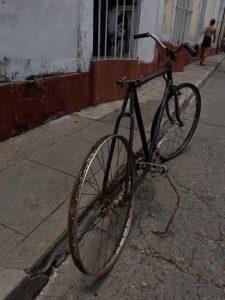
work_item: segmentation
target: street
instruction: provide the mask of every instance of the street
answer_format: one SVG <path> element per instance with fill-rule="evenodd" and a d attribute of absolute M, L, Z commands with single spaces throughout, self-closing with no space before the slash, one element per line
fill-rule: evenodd
<path fill-rule="evenodd" d="M 225 107 L 224 103 L 225 87 L 224 81 L 225 75 L 225 62 L 201 90 L 202 102 L 202 110 L 199 124 L 194 136 L 186 150 L 178 157 L 167 163 L 169 174 L 181 197 L 180 207 L 168 233 L 162 236 L 156 236 L 151 230 L 164 228 L 171 215 L 176 202 L 176 196 L 166 178 L 152 178 L 148 175 L 137 191 L 134 224 L 121 256 L 112 271 L 103 278 L 97 279 L 88 277 L 78 271 L 69 256 L 58 269 L 54 271 L 48 284 L 41 292 L 36 300 L 55 299 L 63 300 L 78 299 L 128 299 L 132 300 L 139 299 L 225 299 L 225 187 L 224 183 L 225 175 Z"/>

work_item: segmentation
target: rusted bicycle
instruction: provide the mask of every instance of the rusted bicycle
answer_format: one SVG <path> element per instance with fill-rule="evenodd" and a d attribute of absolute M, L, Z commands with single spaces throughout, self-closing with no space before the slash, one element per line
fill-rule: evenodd
<path fill-rule="evenodd" d="M 149 171 L 153 175 L 158 174 L 167 176 L 167 167 L 161 163 L 169 160 L 180 154 L 188 144 L 194 133 L 200 116 L 201 102 L 199 91 L 193 84 L 185 83 L 178 85 L 173 85 L 172 68 L 172 62 L 176 60 L 177 53 L 184 47 L 191 55 L 195 56 L 195 50 L 187 43 L 182 44 L 175 50 L 167 48 L 155 35 L 148 33 L 134 35 L 136 39 L 152 37 L 165 51 L 167 62 L 164 70 L 145 78 L 134 80 L 127 80 L 123 78 L 118 81 L 118 85 L 127 85 L 127 90 L 120 113 L 117 118 L 113 134 L 104 137 L 95 143 L 83 163 L 77 176 L 71 198 L 68 221 L 68 232 L 70 251 L 75 264 L 84 273 L 95 276 L 101 276 L 110 270 L 117 260 L 126 241 L 131 227 L 134 210 L 135 196 L 135 190 Z M 147 138 L 145 132 L 137 92 L 142 85 L 160 76 L 165 79 L 165 90 L 161 103 L 156 112 L 151 127 L 151 136 Z M 137 153 L 133 153 L 133 144 L 135 115 L 142 143 L 142 150 Z M 118 134 L 120 123 L 123 118 L 129 119 L 129 139 Z M 165 229 L 161 231 L 155 231 L 156 234 L 163 234 L 168 230 L 177 209 L 180 195 L 177 195 L 177 204 Z M 176 190 L 168 177 L 171 186 Z"/>

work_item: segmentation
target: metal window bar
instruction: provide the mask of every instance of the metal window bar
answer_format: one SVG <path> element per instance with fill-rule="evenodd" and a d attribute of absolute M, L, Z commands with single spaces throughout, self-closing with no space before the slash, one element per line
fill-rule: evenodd
<path fill-rule="evenodd" d="M 173 43 L 176 44 L 177 44 L 179 32 L 179 26 L 181 18 L 181 10 L 177 5 L 176 9 L 176 13 L 174 25 L 173 38 Z"/>
<path fill-rule="evenodd" d="M 140 7 L 140 0 L 122 0 L 124 1 L 116 0 L 105 0 L 104 4 L 102 0 L 95 0 L 97 8 L 96 9 L 96 14 L 97 18 L 95 26 L 97 30 L 96 34 L 96 38 L 98 39 L 96 47 L 94 51 L 97 55 L 97 60 L 104 59 L 121 59 L 125 58 L 132 59 L 136 54 L 136 46 L 137 42 L 133 40 L 133 36 L 138 30 L 139 25 Z M 120 27 L 119 29 L 118 22 L 120 22 Z M 111 31 L 109 33 L 109 26 Z"/>
<path fill-rule="evenodd" d="M 126 8 L 125 10 L 126 6 L 125 8 L 126 4 L 126 0 L 123 0 L 123 6 L 122 21 L 122 26 L 121 41 L 120 54 L 120 58 L 122 58 L 123 51 L 124 37 L 124 26 L 125 22 L 124 24 L 125 18 L 125 14 Z"/>
<path fill-rule="evenodd" d="M 188 9 L 186 13 L 186 21 L 184 33 L 183 41 L 187 41 L 188 37 L 189 27 L 190 29 L 191 18 L 193 10 L 192 11 L 193 5 L 193 0 L 189 0 L 187 3 L 187 9 Z"/>
<path fill-rule="evenodd" d="M 129 51 L 128 56 L 129 60 L 131 56 L 131 47 L 134 33 L 133 35 L 133 33 L 134 25 L 133 27 L 134 13 L 134 0 L 132 2 L 132 4 L 131 23 L 130 35 L 129 40 Z"/>
<path fill-rule="evenodd" d="M 185 29 L 184 40 L 185 42 L 186 40 L 187 42 L 189 29 L 190 27 L 192 14 L 193 10 L 192 11 L 193 5 L 193 0 L 189 0 L 188 6 L 189 12 L 188 10 L 187 21 Z"/>
<path fill-rule="evenodd" d="M 185 31 L 187 20 L 187 14 L 188 10 L 187 10 L 186 6 L 189 0 L 184 1 L 184 0 L 183 1 L 181 8 L 181 22 L 179 27 L 180 29 L 179 33 L 179 37 L 178 44 L 182 43 L 184 39 Z"/>
<path fill-rule="evenodd" d="M 108 29 L 107 31 L 108 25 L 108 0 L 106 0 L 106 4 L 105 19 L 105 42 L 104 53 L 104 57 L 106 61 L 107 51 L 107 41 Z"/>
<path fill-rule="evenodd" d="M 118 23 L 117 25 L 118 12 L 119 0 L 117 0 L 116 7 L 115 23 L 115 31 L 114 46 L 114 59 L 116 59 L 117 55 L 117 35 Z"/>
<path fill-rule="evenodd" d="M 102 2 L 103 1 L 99 0 L 98 13 L 98 59 L 100 59 L 100 50 L 101 34 L 101 6 Z"/>
<path fill-rule="evenodd" d="M 188 32 L 189 30 L 192 12 L 193 12 L 192 7 L 193 9 L 193 0 L 178 0 L 177 2 L 176 9 L 176 13 L 174 26 L 173 37 L 172 39 L 174 44 L 179 44 L 183 42 L 187 37 Z"/>
<path fill-rule="evenodd" d="M 181 16 L 181 10 L 180 8 L 181 4 L 180 2 L 182 1 L 178 0 L 176 8 L 176 13 L 174 27 L 173 37 L 173 41 L 176 45 L 177 43 L 177 42 L 179 31 L 179 27 Z"/>
<path fill-rule="evenodd" d="M 139 31 L 139 22 L 140 18 L 141 4 L 139 0 L 137 3 L 135 18 L 134 17 L 135 21 L 133 22 L 135 22 L 134 26 L 135 28 L 133 34 L 136 32 L 137 34 Z M 137 55 L 137 42 L 134 41 L 134 39 L 132 39 L 133 49 L 134 52 L 133 55 L 135 58 Z"/>
<path fill-rule="evenodd" d="M 178 29 L 179 31 L 177 44 L 183 43 L 182 42 L 184 37 L 184 33 L 186 24 L 186 7 L 187 1 L 190 1 L 188 0 L 181 0 L 180 13 L 180 23 L 178 27 Z"/>

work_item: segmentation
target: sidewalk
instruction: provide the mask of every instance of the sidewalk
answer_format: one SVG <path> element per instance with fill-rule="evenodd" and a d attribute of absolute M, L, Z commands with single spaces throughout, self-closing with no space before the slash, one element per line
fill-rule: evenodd
<path fill-rule="evenodd" d="M 4 142 L 0 143 L 0 202 L 1 206 L 0 219 L 0 299 L 32 299 L 32 295 L 42 287 L 47 281 L 51 266 L 57 266 L 61 261 L 66 253 L 67 247 L 66 233 L 68 205 L 70 195 L 76 174 L 83 160 L 93 143 L 100 137 L 113 131 L 113 125 L 122 101 L 117 102 L 100 105 L 98 107 L 88 108 L 82 111 L 49 123 L 27 133 Z M 222 55 L 209 58 L 206 67 L 200 67 L 197 61 L 186 67 L 184 72 L 174 74 L 174 83 L 191 82 L 200 87 L 204 84 L 225 57 Z M 141 106 L 145 124 L 148 128 L 158 105 L 164 87 L 163 80 L 157 79 L 144 86 L 140 91 Z M 123 124 L 122 133 L 127 134 L 126 124 Z M 137 140 L 134 146 L 138 147 L 139 143 Z"/>

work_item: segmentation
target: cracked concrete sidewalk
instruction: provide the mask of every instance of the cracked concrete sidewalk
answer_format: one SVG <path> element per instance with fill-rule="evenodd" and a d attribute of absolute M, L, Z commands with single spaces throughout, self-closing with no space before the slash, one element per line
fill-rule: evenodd
<path fill-rule="evenodd" d="M 49 273 L 52 265 L 57 266 L 62 260 L 67 251 L 66 229 L 69 199 L 75 178 L 82 161 L 90 149 L 91 145 L 99 138 L 106 134 L 112 133 L 115 120 L 122 102 L 118 101 L 111 103 L 103 104 L 96 107 L 90 107 L 82 111 L 62 118 L 39 127 L 22 135 L 0 143 L 0 202 L 1 206 L 0 217 L 0 299 L 17 299 L 18 294 L 23 293 L 29 300 L 47 282 Z M 224 59 L 224 54 L 208 58 L 207 67 L 200 67 L 197 61 L 185 67 L 184 72 L 174 74 L 174 83 L 191 82 L 201 87 Z M 141 87 L 139 93 L 141 106 L 144 121 L 147 131 L 162 97 L 162 92 L 164 87 L 163 80 L 157 79 Z M 127 123 L 122 124 L 121 133 L 128 134 Z M 139 148 L 140 142 L 136 136 L 135 147 Z"/>

